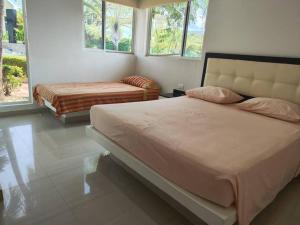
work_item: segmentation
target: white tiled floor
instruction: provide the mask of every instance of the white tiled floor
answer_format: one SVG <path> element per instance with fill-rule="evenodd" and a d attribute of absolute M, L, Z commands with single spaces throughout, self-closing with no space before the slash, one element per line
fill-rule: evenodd
<path fill-rule="evenodd" d="M 187 220 L 112 160 L 101 147 L 85 136 L 84 124 L 64 126 L 51 115 L 47 113 L 0 118 L 0 181 L 4 194 L 4 204 L 0 205 L 0 225 L 7 225 L 21 224 L 26 225 L 170 225 L 192 225 Z M 256 218 L 251 225 L 300 225 L 300 179 L 296 179 L 279 195 L 277 199 Z"/>

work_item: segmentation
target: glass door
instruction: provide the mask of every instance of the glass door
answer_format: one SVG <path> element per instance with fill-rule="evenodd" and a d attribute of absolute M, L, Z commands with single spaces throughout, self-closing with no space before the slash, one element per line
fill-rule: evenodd
<path fill-rule="evenodd" d="M 9 105 L 27 103 L 30 101 L 30 90 L 31 90 L 28 71 L 28 63 L 26 40 L 26 29 L 24 6 L 24 2 L 21 0 L 4 0 L 4 5 L 2 21 L 3 21 L 2 26 L 3 35 L 2 38 L 2 78 L 0 81 L 0 87 L 2 90 L 0 93 L 0 105 Z"/>

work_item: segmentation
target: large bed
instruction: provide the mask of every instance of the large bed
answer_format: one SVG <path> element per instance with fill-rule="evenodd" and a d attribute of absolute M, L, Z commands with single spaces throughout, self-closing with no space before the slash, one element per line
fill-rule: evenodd
<path fill-rule="evenodd" d="M 285 186 L 300 173 L 300 124 L 287 122 L 248 112 L 242 111 L 233 105 L 221 105 L 187 97 L 181 97 L 148 102 L 94 106 L 91 110 L 91 126 L 87 128 L 87 133 L 118 158 L 186 207 L 207 223 L 213 225 L 238 223 L 242 225 L 248 225 L 255 216 L 268 205 Z M 300 104 L 300 59 L 261 57 L 207 53 L 205 62 L 202 85 L 210 85 L 229 88 L 248 97 L 256 97 L 261 96 L 285 99 Z"/>

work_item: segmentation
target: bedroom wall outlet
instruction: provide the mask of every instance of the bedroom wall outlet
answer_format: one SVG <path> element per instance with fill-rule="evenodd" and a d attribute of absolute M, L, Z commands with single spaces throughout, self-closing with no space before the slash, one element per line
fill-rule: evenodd
<path fill-rule="evenodd" d="M 178 83 L 177 88 L 180 90 L 184 90 L 184 84 L 180 83 Z"/>

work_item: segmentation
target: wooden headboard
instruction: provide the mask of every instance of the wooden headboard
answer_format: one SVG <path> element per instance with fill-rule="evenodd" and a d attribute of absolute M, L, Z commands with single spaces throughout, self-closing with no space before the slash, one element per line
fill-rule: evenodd
<path fill-rule="evenodd" d="M 270 56 L 239 55 L 235 54 L 212 53 L 206 53 L 201 86 L 215 86 L 224 87 L 232 90 L 245 96 L 254 97 L 266 97 L 283 99 L 300 104 L 300 58 L 268 57 Z"/>

